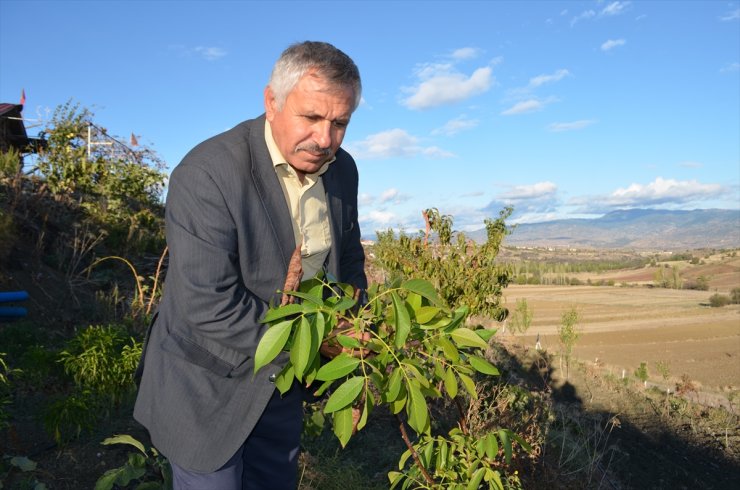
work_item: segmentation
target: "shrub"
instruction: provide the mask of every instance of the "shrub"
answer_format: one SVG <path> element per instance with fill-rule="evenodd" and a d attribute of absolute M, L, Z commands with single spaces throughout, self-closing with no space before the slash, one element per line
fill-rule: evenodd
<path fill-rule="evenodd" d="M 730 294 L 731 302 L 733 304 L 740 304 L 740 288 L 733 288 Z"/>
<path fill-rule="evenodd" d="M 710 306 L 713 307 L 722 307 L 726 306 L 731 303 L 731 299 L 729 296 L 716 293 L 709 298 Z"/>

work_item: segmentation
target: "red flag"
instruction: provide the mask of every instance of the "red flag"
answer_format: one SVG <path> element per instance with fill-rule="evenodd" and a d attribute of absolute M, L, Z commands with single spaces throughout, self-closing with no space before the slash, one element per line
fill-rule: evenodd
<path fill-rule="evenodd" d="M 131 146 L 138 146 L 138 141 L 136 137 L 133 132 L 131 133 L 130 142 Z"/>
<path fill-rule="evenodd" d="M 25 105 L 26 99 L 25 91 L 23 88 L 22 91 L 20 99 L 20 105 Z"/>

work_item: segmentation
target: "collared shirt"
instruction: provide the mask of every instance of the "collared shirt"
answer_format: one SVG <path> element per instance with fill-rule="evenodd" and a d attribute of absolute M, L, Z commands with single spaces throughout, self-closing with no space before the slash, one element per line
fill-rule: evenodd
<path fill-rule="evenodd" d="M 322 268 L 331 246 L 331 236 L 328 211 L 324 187 L 320 176 L 327 171 L 334 158 L 325 163 L 318 172 L 311 174 L 306 174 L 302 183 L 295 171 L 289 164 L 278 148 L 274 140 L 269 122 L 265 120 L 265 140 L 283 192 L 291 214 L 294 236 L 297 244 L 301 242 L 303 280 L 313 278 Z"/>

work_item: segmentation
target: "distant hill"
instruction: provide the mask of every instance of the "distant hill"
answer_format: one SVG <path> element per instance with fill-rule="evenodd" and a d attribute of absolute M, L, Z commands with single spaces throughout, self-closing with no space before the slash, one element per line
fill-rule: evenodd
<path fill-rule="evenodd" d="M 512 246 L 543 246 L 552 247 L 668 250 L 680 250 L 706 248 L 740 248 L 740 210 L 708 209 L 684 211 L 676 211 L 649 209 L 617 210 L 595 219 L 567 219 L 536 223 L 519 224 L 510 235 L 506 237 L 504 244 Z M 467 234 L 477 241 L 485 240 L 485 229 Z"/>

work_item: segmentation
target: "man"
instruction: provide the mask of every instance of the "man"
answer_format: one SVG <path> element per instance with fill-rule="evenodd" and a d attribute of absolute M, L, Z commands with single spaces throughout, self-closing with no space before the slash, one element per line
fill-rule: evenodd
<path fill-rule="evenodd" d="M 359 289 L 367 288 L 357 215 L 357 168 L 351 156 L 340 148 L 348 123 L 362 96 L 359 71 L 349 56 L 327 43 L 303 42 L 287 48 L 276 63 L 264 94 L 265 114 L 241 124 L 196 146 L 171 173 L 166 209 L 166 232 L 170 255 L 163 298 L 144 347 L 140 386 L 133 416 L 150 431 L 152 442 L 171 462 L 176 489 L 294 489 L 297 484 L 297 462 L 302 424 L 303 388 L 297 385 L 281 397 L 273 382 L 286 361 L 281 357 L 254 375 L 253 356 L 266 327 L 260 321 L 271 302 L 278 302 L 292 251 L 300 246 L 304 280 L 324 269 L 334 277 Z"/>

